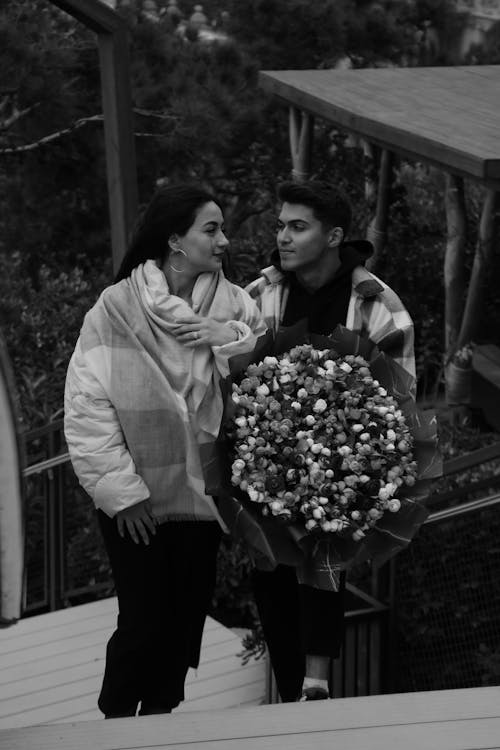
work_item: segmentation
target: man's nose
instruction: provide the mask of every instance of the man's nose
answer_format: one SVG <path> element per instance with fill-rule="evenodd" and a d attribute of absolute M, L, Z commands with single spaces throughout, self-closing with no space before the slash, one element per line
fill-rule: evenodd
<path fill-rule="evenodd" d="M 277 238 L 278 240 L 281 244 L 285 244 L 289 242 L 290 241 L 290 237 L 288 231 L 286 227 L 281 228 L 283 229 L 278 230 Z"/>

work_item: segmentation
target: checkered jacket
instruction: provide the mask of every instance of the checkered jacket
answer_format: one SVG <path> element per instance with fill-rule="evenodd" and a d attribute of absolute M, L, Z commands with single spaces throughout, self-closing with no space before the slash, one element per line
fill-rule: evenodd
<path fill-rule="evenodd" d="M 346 322 L 347 328 L 369 338 L 376 344 L 379 349 L 391 357 L 415 378 L 414 339 L 413 321 L 396 293 L 386 284 L 362 266 L 358 266 L 352 272 L 352 288 Z M 259 306 L 268 327 L 276 331 L 282 321 L 288 297 L 289 290 L 284 273 L 272 266 L 263 270 L 258 278 L 247 286 L 246 290 Z"/>

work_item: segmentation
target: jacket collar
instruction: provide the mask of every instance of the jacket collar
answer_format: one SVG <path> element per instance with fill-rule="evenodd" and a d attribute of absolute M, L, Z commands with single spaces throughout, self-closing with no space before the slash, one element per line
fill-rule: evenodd
<path fill-rule="evenodd" d="M 356 293 L 365 298 L 371 298 L 382 292 L 384 288 L 377 278 L 361 265 L 355 268 L 352 273 L 352 283 L 353 289 Z M 285 274 L 280 270 L 274 266 L 269 266 L 261 271 L 261 275 L 266 279 L 269 284 L 276 285 L 282 282 L 285 278 Z"/>

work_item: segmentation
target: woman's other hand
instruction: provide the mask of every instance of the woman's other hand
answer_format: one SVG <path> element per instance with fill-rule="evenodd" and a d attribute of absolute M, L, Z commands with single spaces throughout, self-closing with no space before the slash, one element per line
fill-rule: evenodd
<path fill-rule="evenodd" d="M 142 541 L 145 545 L 149 545 L 149 537 L 156 534 L 156 525 L 155 520 L 152 514 L 151 505 L 149 500 L 145 500 L 130 507 L 118 512 L 116 516 L 117 521 L 118 531 L 121 537 L 124 538 L 126 529 L 133 541 L 138 544 Z"/>
<path fill-rule="evenodd" d="M 179 319 L 176 326 L 171 330 L 177 339 L 188 347 L 193 348 L 201 345 L 220 346 L 237 341 L 238 335 L 237 330 L 226 323 L 222 323 L 211 318 L 193 315 L 192 317 Z"/>

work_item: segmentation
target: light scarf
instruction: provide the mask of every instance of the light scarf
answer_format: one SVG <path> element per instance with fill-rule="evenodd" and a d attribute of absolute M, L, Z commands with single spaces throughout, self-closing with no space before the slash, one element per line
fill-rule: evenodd
<path fill-rule="evenodd" d="M 198 446 L 218 436 L 223 409 L 220 379 L 227 374 L 227 360 L 229 356 L 251 350 L 265 327 L 255 304 L 243 290 L 227 281 L 222 272 L 198 275 L 192 294 L 192 305 L 170 292 L 166 278 L 153 260 L 135 268 L 130 278 L 106 289 L 87 316 L 80 337 L 82 353 L 89 352 L 99 380 L 116 412 L 127 447 L 134 461 L 137 473 L 143 478 L 150 492 L 154 513 L 158 518 L 201 519 L 216 516 L 212 499 L 206 493 Z M 223 322 L 234 321 L 239 334 L 238 341 L 218 347 L 205 345 L 189 348 L 180 343 L 172 331 L 178 320 L 194 313 Z"/>

